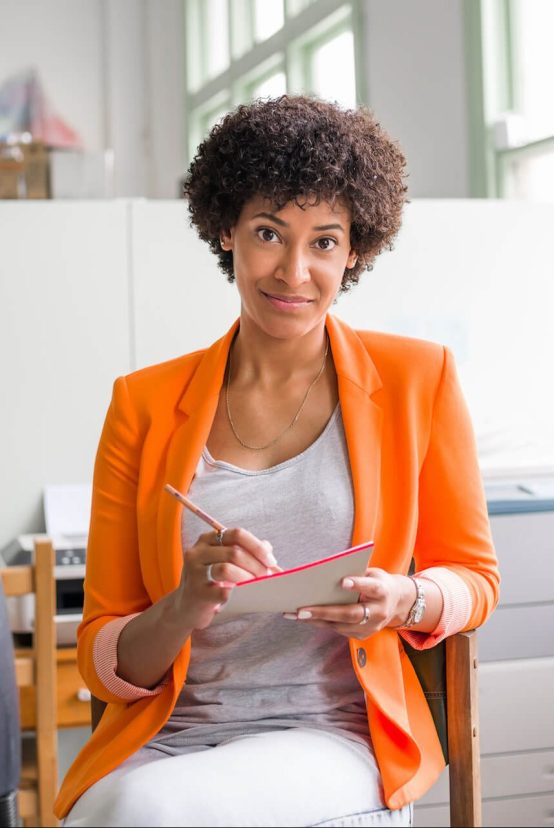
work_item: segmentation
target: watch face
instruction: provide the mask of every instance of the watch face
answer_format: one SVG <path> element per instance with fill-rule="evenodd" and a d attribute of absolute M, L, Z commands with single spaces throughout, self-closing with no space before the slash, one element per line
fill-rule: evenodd
<path fill-rule="evenodd" d="M 426 607 L 424 587 L 414 577 L 413 580 L 416 586 L 417 593 L 416 598 L 404 627 L 406 629 L 418 623 L 422 620 Z"/>
<path fill-rule="evenodd" d="M 413 610 L 413 624 L 417 624 L 422 620 L 426 607 L 425 594 L 424 589 L 420 582 L 414 579 L 416 584 L 417 594 L 416 601 Z"/>
<path fill-rule="evenodd" d="M 425 609 L 425 601 L 418 601 L 415 609 L 414 618 L 414 623 L 419 623 L 423 616 Z"/>

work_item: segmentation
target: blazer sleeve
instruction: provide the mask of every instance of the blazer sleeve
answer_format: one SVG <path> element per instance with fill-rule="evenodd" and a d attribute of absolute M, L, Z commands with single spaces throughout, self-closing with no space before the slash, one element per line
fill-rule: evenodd
<path fill-rule="evenodd" d="M 91 516 L 86 561 L 83 618 L 77 632 L 79 670 L 92 693 L 104 701 L 121 703 L 121 697 L 110 691 L 98 676 L 94 662 L 94 642 L 99 631 L 110 621 L 142 611 L 152 604 L 144 585 L 139 560 L 137 521 L 137 498 L 138 478 L 142 441 L 135 412 L 128 391 L 126 379 L 120 376 L 114 383 L 112 399 L 107 413 L 97 452 L 94 471 Z"/>
<path fill-rule="evenodd" d="M 489 523 L 486 499 L 478 462 L 476 442 L 469 413 L 458 378 L 454 358 L 450 350 L 444 346 L 442 371 L 435 396 L 428 446 L 420 472 L 418 497 L 419 517 L 414 553 L 417 570 L 444 566 L 461 577 L 468 588 L 471 598 L 471 610 L 464 630 L 484 624 L 498 602 L 500 576 Z"/>

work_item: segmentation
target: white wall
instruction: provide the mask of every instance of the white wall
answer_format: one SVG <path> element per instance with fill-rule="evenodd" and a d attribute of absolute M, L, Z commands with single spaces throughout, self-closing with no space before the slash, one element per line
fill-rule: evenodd
<path fill-rule="evenodd" d="M 92 150 L 111 148 L 115 151 L 115 196 L 177 197 L 177 181 L 184 171 L 184 29 L 183 0 L 10 0 L 0 0 L 0 82 L 26 67 L 37 67 L 53 106 L 82 136 L 86 148 Z"/>
<path fill-rule="evenodd" d="M 383 125 L 400 143 L 407 158 L 409 194 L 414 197 L 466 197 L 470 195 L 468 158 L 469 134 L 464 57 L 464 0 L 418 0 L 414 3 L 403 0 L 362 0 L 365 9 L 364 34 L 366 49 L 368 100 Z"/>
<path fill-rule="evenodd" d="M 0 0 L 0 81 L 13 72 L 28 65 L 37 65 L 54 105 L 83 136 L 90 149 L 113 147 L 116 154 L 115 195 L 175 198 L 177 181 L 184 171 L 184 0 Z M 469 194 L 468 149 L 463 34 L 463 0 L 418 0 L 417 4 L 399 0 L 362 0 L 369 101 L 383 124 L 400 143 L 408 157 L 409 187 L 411 197 L 464 197 Z"/>
<path fill-rule="evenodd" d="M 130 370 L 129 334 L 130 304 L 126 203 L 116 200 L 108 202 L 0 202 L 0 359 L 2 383 L 2 404 L 0 408 L 0 548 L 22 532 L 43 530 L 42 493 L 45 483 L 90 482 L 98 438 L 115 376 Z"/>
<path fill-rule="evenodd" d="M 103 34 L 102 7 L 100 0 L 80 0 L 79 4 L 71 0 L 0 0 L 0 83 L 12 74 L 29 67 L 37 67 L 55 109 L 79 132 L 88 148 L 96 150 L 103 148 L 105 139 Z"/>

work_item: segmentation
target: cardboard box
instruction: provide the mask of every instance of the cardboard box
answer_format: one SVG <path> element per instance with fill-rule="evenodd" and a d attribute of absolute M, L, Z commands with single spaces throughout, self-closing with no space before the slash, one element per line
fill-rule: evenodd
<path fill-rule="evenodd" d="M 25 189 L 23 153 L 19 146 L 8 145 L 0 143 L 0 199 L 15 199 L 24 197 Z"/>
<path fill-rule="evenodd" d="M 33 142 L 28 144 L 22 144 L 24 159 L 24 171 L 26 192 L 24 197 L 28 199 L 46 199 L 50 197 L 49 171 L 49 154 L 47 148 L 41 143 L 37 142 Z"/>
<path fill-rule="evenodd" d="M 0 198 L 9 199 L 45 199 L 50 198 L 50 183 L 49 154 L 47 148 L 40 142 L 0 144 Z"/>

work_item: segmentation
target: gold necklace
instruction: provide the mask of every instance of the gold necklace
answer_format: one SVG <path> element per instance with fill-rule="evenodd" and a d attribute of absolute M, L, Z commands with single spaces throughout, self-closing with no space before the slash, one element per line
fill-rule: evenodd
<path fill-rule="evenodd" d="M 256 446 L 250 445 L 243 441 L 237 432 L 232 419 L 229 403 L 229 390 L 232 367 L 231 358 L 232 347 L 229 352 L 229 363 L 227 375 L 226 390 L 225 395 L 227 415 L 231 429 L 236 439 L 244 448 L 255 451 L 265 450 L 273 445 L 285 435 L 296 423 L 305 405 L 309 395 L 313 387 L 321 376 L 324 370 L 328 353 L 329 345 L 329 338 L 327 335 L 326 344 L 323 360 L 320 368 L 317 374 L 309 386 L 298 410 L 289 424 L 279 435 L 266 444 L 261 446 Z"/>

